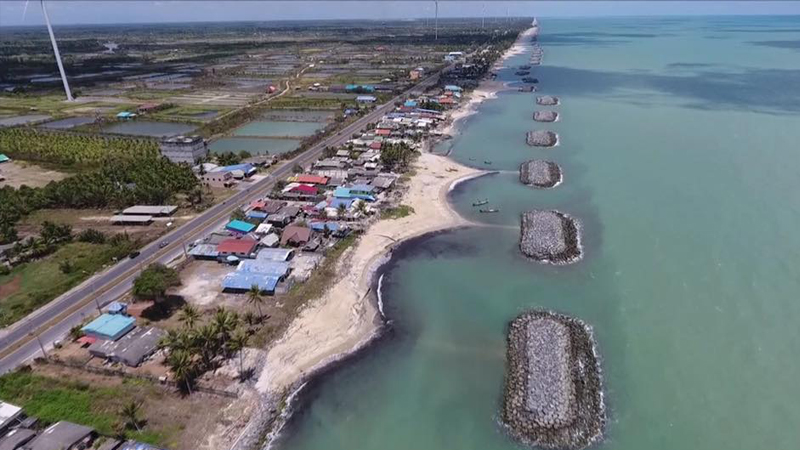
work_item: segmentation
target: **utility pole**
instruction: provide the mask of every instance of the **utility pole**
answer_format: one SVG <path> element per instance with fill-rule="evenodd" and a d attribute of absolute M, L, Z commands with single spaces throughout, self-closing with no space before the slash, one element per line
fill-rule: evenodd
<path fill-rule="evenodd" d="M 47 357 L 48 357 L 42 342 L 38 333 L 31 332 L 30 335 L 35 336 L 39 345 L 44 358 L 47 359 Z"/>
<path fill-rule="evenodd" d="M 438 0 L 435 0 L 435 40 L 438 40 Z"/>

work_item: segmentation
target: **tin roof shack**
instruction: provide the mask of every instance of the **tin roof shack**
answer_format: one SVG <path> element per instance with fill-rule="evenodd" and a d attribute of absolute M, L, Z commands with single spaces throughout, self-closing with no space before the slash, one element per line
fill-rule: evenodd
<path fill-rule="evenodd" d="M 18 450 L 23 448 L 23 445 L 31 440 L 36 436 L 35 432 L 29 429 L 21 428 L 12 430 L 2 438 L 0 438 L 0 450 Z"/>
<path fill-rule="evenodd" d="M 261 249 L 256 256 L 256 260 L 277 261 L 288 261 L 293 257 L 294 253 L 294 249 L 270 248 Z"/>
<path fill-rule="evenodd" d="M 256 255 L 254 253 L 258 243 L 258 242 L 252 239 L 246 238 L 242 239 L 227 239 L 221 242 L 217 247 L 218 257 L 221 258 L 225 258 L 229 256 L 233 256 L 243 258 L 252 258 Z"/>
<path fill-rule="evenodd" d="M 81 450 L 89 448 L 95 436 L 95 432 L 92 428 L 64 421 L 60 421 L 44 430 L 42 433 L 25 446 L 26 450 Z"/>
<path fill-rule="evenodd" d="M 9 428 L 12 424 L 16 423 L 17 419 L 22 415 L 22 409 L 14 405 L 0 401 L 0 436 L 2 435 L 5 429 Z"/>
<path fill-rule="evenodd" d="M 110 222 L 114 225 L 150 225 L 153 221 L 153 217 L 149 215 L 115 215 L 110 218 Z"/>
<path fill-rule="evenodd" d="M 372 180 L 372 185 L 376 191 L 381 192 L 386 190 L 392 187 L 396 181 L 396 177 L 393 176 L 381 175 Z"/>
<path fill-rule="evenodd" d="M 208 260 L 216 260 L 220 254 L 216 251 L 217 246 L 212 244 L 198 244 L 191 248 L 188 254 L 195 259 Z"/>
<path fill-rule="evenodd" d="M 122 211 L 122 215 L 146 215 L 158 217 L 172 216 L 178 208 L 177 206 L 169 205 L 158 205 L 154 206 L 144 205 L 137 205 L 127 208 Z"/>
<path fill-rule="evenodd" d="M 294 225 L 286 227 L 281 236 L 281 246 L 291 245 L 294 246 L 302 246 L 308 243 L 312 234 L 312 229 L 303 226 Z"/>
<path fill-rule="evenodd" d="M 158 342 L 165 333 L 163 330 L 153 327 L 141 327 L 132 331 L 115 342 L 109 341 L 98 341 L 91 345 L 88 350 L 91 355 L 127 365 L 131 367 L 137 367 L 149 356 L 155 352 L 158 348 Z"/>
<path fill-rule="evenodd" d="M 135 318 L 118 314 L 110 314 L 106 313 L 101 315 L 82 328 L 84 334 L 104 340 L 116 341 L 135 327 Z"/>

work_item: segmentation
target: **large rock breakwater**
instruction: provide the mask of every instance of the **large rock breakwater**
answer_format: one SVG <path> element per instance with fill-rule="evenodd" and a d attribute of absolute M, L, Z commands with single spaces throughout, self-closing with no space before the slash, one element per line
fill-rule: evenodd
<path fill-rule="evenodd" d="M 522 214 L 521 223 L 521 234 L 519 247 L 523 254 L 536 261 L 554 264 L 567 264 L 572 263 L 580 259 L 582 254 L 579 225 L 577 221 L 565 214 L 554 210 L 532 210 Z"/>
<path fill-rule="evenodd" d="M 539 96 L 536 98 L 536 102 L 538 105 L 549 106 L 553 106 L 560 105 L 560 101 L 559 97 L 557 97 L 545 95 L 546 96 Z"/>
<path fill-rule="evenodd" d="M 515 438 L 528 445 L 542 448 L 575 450 L 582 449 L 601 440 L 606 420 L 599 359 L 591 328 L 580 320 L 550 311 L 534 310 L 522 314 L 512 321 L 509 327 L 507 341 L 507 370 L 501 420 Z"/>
<path fill-rule="evenodd" d="M 521 164 L 519 169 L 520 171 L 520 181 L 524 184 L 540 188 L 552 188 L 562 181 L 562 172 L 560 166 L 553 162 L 542 160 L 531 160 Z"/>
<path fill-rule="evenodd" d="M 552 131 L 539 130 L 537 131 L 531 131 L 527 132 L 526 137 L 526 143 L 531 146 L 544 147 L 550 147 L 555 146 L 558 142 L 558 134 Z"/>
<path fill-rule="evenodd" d="M 533 120 L 539 122 L 554 122 L 558 120 L 559 116 L 558 112 L 552 111 L 536 111 L 533 115 Z"/>

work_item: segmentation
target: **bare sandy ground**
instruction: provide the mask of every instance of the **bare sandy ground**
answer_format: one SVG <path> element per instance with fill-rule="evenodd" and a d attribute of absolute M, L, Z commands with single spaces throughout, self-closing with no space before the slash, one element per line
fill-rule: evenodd
<path fill-rule="evenodd" d="M 267 363 L 255 387 L 263 393 L 281 392 L 306 376 L 330 362 L 368 343 L 378 330 L 378 311 L 374 302 L 368 298 L 374 274 L 396 243 L 434 231 L 470 224 L 451 209 L 447 199 L 447 191 L 458 181 L 477 176 L 483 172 L 458 164 L 444 157 L 424 152 L 415 164 L 416 174 L 412 178 L 402 203 L 411 206 L 415 212 L 404 218 L 379 221 L 371 226 L 341 263 L 337 270 L 341 278 L 323 297 L 312 302 L 291 325 L 283 337 L 270 348 L 267 355 Z"/>

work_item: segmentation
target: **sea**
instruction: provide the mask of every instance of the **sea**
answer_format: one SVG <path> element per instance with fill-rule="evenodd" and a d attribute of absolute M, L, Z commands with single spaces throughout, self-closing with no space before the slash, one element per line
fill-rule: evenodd
<path fill-rule="evenodd" d="M 458 212 L 481 225 L 426 236 L 402 245 L 382 272 L 382 297 L 389 324 L 385 336 L 361 354 L 304 387 L 293 418 L 274 447 L 284 450 L 520 449 L 498 422 L 504 378 L 506 324 L 529 308 L 546 308 L 581 318 L 593 327 L 601 355 L 608 422 L 600 450 L 791 450 L 800 448 L 800 148 L 800 17 L 633 17 L 629 18 L 540 19 L 543 62 L 531 75 L 539 79 L 539 93 L 502 92 L 459 125 L 459 136 L 437 148 L 459 162 L 498 172 L 459 185 L 450 196 Z M 584 259 L 569 266 L 544 265 L 524 259 L 518 251 L 520 213 L 537 208 L 559 209 L 581 221 Z M 518 164 L 537 157 L 560 164 L 565 182 L 551 190 L 536 190 L 518 183 Z M 532 122 L 537 94 L 559 95 L 561 120 L 551 125 Z M 526 131 L 549 128 L 560 135 L 559 147 L 535 150 L 524 143 Z M 516 82 L 515 67 L 528 63 L 530 46 L 498 72 L 500 80 Z M 486 198 L 498 214 L 480 214 L 471 203 Z"/>

